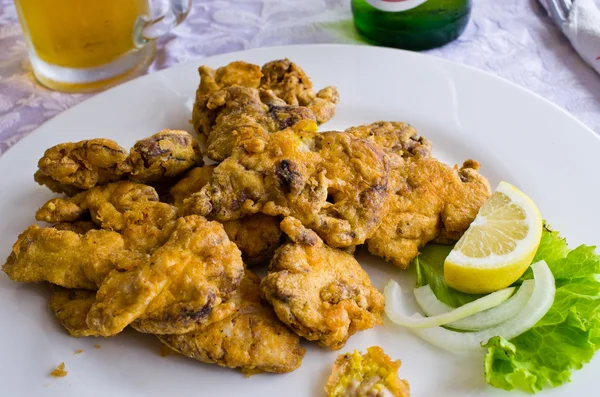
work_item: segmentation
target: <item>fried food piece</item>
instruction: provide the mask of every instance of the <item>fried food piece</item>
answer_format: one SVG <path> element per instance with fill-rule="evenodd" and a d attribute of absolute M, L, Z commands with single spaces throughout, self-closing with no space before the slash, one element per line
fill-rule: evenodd
<path fill-rule="evenodd" d="M 133 253 L 125 250 L 125 244 L 121 235 L 115 232 L 103 230 L 91 230 L 83 235 L 67 230 L 58 230 L 54 228 L 42 228 L 33 224 L 20 235 L 2 269 L 8 275 L 11 280 L 21 282 L 37 282 L 46 281 L 67 288 L 96 290 L 111 270 L 116 269 L 126 269 L 134 266 L 137 256 Z"/>
<path fill-rule="evenodd" d="M 52 147 L 46 150 L 43 157 L 38 161 L 38 170 L 34 176 L 35 181 L 46 186 L 56 193 L 64 193 L 70 195 L 76 194 L 80 190 L 87 190 L 95 186 L 117 181 L 126 178 L 131 169 L 131 165 L 127 151 L 112 140 L 99 138 L 72 143 L 63 143 Z"/>
<path fill-rule="evenodd" d="M 235 243 L 242 253 L 242 257 L 245 263 L 249 265 L 255 265 L 268 262 L 272 257 L 276 249 L 280 244 L 281 239 L 280 218 L 271 216 L 260 214 L 250 215 L 238 220 L 231 221 L 223 223 L 224 228 L 231 241 Z"/>
<path fill-rule="evenodd" d="M 402 159 L 413 157 L 431 157 L 432 146 L 430 141 L 423 137 L 419 137 L 416 129 L 404 122 L 391 122 L 380 121 L 373 123 L 349 128 L 344 131 L 359 138 L 368 139 L 391 155 L 392 165 L 402 166 Z"/>
<path fill-rule="evenodd" d="M 260 82 L 263 75 L 259 66 L 241 61 L 236 61 L 215 70 L 205 65 L 201 66 L 198 70 L 200 75 L 200 85 L 197 92 L 201 95 L 206 95 L 220 90 L 224 88 L 236 85 L 252 88 L 259 88 Z"/>
<path fill-rule="evenodd" d="M 124 228 L 125 224 L 123 213 L 138 203 L 145 202 L 158 202 L 158 195 L 153 187 L 128 181 L 119 181 L 87 190 L 67 199 L 59 198 L 51 199 L 36 212 L 36 220 L 50 223 L 71 222 L 79 220 L 90 214 L 93 222 L 104 229 L 120 231 Z"/>
<path fill-rule="evenodd" d="M 54 225 L 53 227 L 58 230 L 65 230 L 74 232 L 81 235 L 87 234 L 86 233 L 91 230 L 97 230 L 100 228 L 96 224 L 90 221 L 76 221 L 74 222 L 62 222 Z"/>
<path fill-rule="evenodd" d="M 231 86 L 211 94 L 197 96 L 194 106 L 192 120 L 195 130 L 206 139 L 208 157 L 213 160 L 219 162 L 230 156 L 232 152 L 243 140 L 255 137 L 260 138 L 270 133 L 284 129 L 293 125 L 302 120 L 315 120 L 314 114 L 307 107 L 289 106 L 282 100 L 274 96 L 271 92 L 238 86 Z"/>
<path fill-rule="evenodd" d="M 324 389 L 329 397 L 410 397 L 410 389 L 407 381 L 399 379 L 398 372 L 401 365 L 400 360 L 392 361 L 379 346 L 374 346 L 367 349 L 367 353 L 362 355 L 357 351 L 340 355 L 336 360 L 333 366 L 332 372 Z"/>
<path fill-rule="evenodd" d="M 136 329 L 154 333 L 171 333 L 188 332 L 210 321 L 211 315 L 220 304 L 231 297 L 238 286 L 242 277 L 244 269 L 240 251 L 228 238 L 221 225 L 198 216 L 188 216 L 177 219 L 174 229 L 166 243 L 152 253 L 151 257 L 143 263 L 125 272 L 112 272 L 100 287 L 96 296 L 96 300 L 87 317 L 87 325 L 93 330 L 104 336 L 110 336 L 118 333 L 137 318 Z"/>
<path fill-rule="evenodd" d="M 242 258 L 246 264 L 251 265 L 268 262 L 279 245 L 281 236 L 281 231 L 279 226 L 280 218 L 268 216 L 263 214 L 254 214 L 238 220 L 224 222 L 223 225 L 228 236 L 238 247 L 242 253 Z M 193 194 L 200 191 L 202 187 L 209 183 L 211 179 L 216 166 L 212 165 L 208 165 L 193 169 L 181 180 L 177 184 L 171 188 L 170 193 L 174 201 L 174 205 L 183 211 L 183 206 L 184 200 Z"/>
<path fill-rule="evenodd" d="M 187 131 L 165 129 L 147 138 L 138 141 L 133 147 L 130 152 L 130 157 L 132 165 L 132 170 L 129 176 L 131 180 L 142 183 L 154 183 L 178 177 L 194 167 L 203 165 L 202 155 L 197 142 Z"/>
<path fill-rule="evenodd" d="M 262 69 L 263 77 L 261 81 L 260 88 L 268 90 L 272 90 L 276 96 L 282 99 L 289 105 L 308 107 L 316 115 L 316 121 L 321 124 L 329 120 L 334 116 L 336 107 L 335 106 L 339 101 L 339 94 L 336 88 L 332 86 L 326 87 L 315 94 L 312 87 L 312 83 L 309 78 L 299 66 L 287 59 L 273 61 L 264 65 Z"/>
<path fill-rule="evenodd" d="M 176 184 L 170 189 L 170 194 L 174 206 L 181 210 L 184 208 L 184 200 L 186 199 L 194 193 L 199 192 L 204 186 L 210 182 L 216 165 L 206 165 L 201 167 L 197 167 L 191 170 Z"/>
<path fill-rule="evenodd" d="M 177 352 L 205 363 L 214 363 L 224 367 L 238 368 L 247 374 L 266 372 L 282 373 L 292 371 L 300 366 L 305 351 L 300 345 L 299 337 L 289 330 L 277 319 L 272 309 L 261 302 L 260 295 L 260 282 L 259 278 L 247 270 L 238 289 L 232 300 L 238 309 L 233 315 L 193 333 L 182 335 L 163 335 L 158 337 L 161 341 Z"/>
<path fill-rule="evenodd" d="M 99 336 L 96 332 L 90 330 L 86 322 L 86 318 L 89 311 L 95 300 L 96 291 L 78 289 L 74 290 L 57 287 L 53 287 L 49 304 L 50 308 L 61 325 L 68 331 L 70 335 L 77 338 L 91 336 Z"/>
<path fill-rule="evenodd" d="M 372 286 L 369 277 L 352 255 L 329 247 L 312 231 L 304 228 L 297 219 L 287 217 L 281 224 L 282 229 L 294 243 L 284 245 L 277 250 L 269 266 L 269 273 L 261 282 L 261 291 L 264 298 L 272 305 L 279 319 L 299 335 L 309 340 L 317 341 L 322 346 L 329 347 L 335 350 L 342 348 L 350 336 L 359 331 L 370 328 L 377 324 L 382 324 L 382 315 L 384 308 L 384 296 Z"/>
<path fill-rule="evenodd" d="M 328 132 L 317 134 L 315 123 L 299 123 L 295 127 L 268 135 L 264 141 L 259 139 L 245 141 L 244 145 L 215 169 L 211 182 L 183 202 L 187 213 L 204 215 L 223 222 L 239 219 L 246 215 L 260 212 L 273 216 L 295 216 L 306 226 L 313 229 L 332 247 L 346 247 L 363 243 L 374 231 L 384 213 L 388 192 L 389 165 L 385 154 L 370 142 L 342 132 Z"/>
<path fill-rule="evenodd" d="M 55 377 L 63 377 L 67 376 L 68 372 L 65 368 L 65 363 L 63 362 L 61 362 L 55 369 L 50 372 L 50 376 Z"/>
<path fill-rule="evenodd" d="M 490 196 L 490 187 L 486 179 L 478 172 L 479 164 L 472 160 L 466 160 L 461 168 L 448 166 L 433 158 L 415 158 L 407 160 L 403 166 L 395 168 L 392 172 L 395 190 L 388 204 L 389 208 L 388 213 L 382 220 L 378 228 L 367 242 L 369 251 L 375 255 L 380 256 L 401 268 L 406 268 L 418 254 L 419 249 L 428 242 L 436 239 L 440 242 L 458 240 L 475 218 L 481 206 Z"/>
<path fill-rule="evenodd" d="M 151 253 L 165 243 L 171 234 L 180 215 L 178 210 L 173 206 L 165 203 L 149 201 L 135 204 L 128 210 L 123 213 L 124 225 L 121 234 L 125 242 L 125 247 L 130 250 L 142 253 Z"/>

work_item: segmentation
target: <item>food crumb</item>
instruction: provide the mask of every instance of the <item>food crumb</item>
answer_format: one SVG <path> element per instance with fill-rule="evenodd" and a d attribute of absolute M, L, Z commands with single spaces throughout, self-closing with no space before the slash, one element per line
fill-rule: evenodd
<path fill-rule="evenodd" d="M 94 346 L 96 349 L 100 349 L 101 347 L 101 345 L 97 344 Z"/>
<path fill-rule="evenodd" d="M 173 350 L 169 347 L 167 345 L 161 344 L 160 351 L 160 355 L 161 357 L 165 357 L 170 355 L 174 355 L 179 354 Z"/>
<path fill-rule="evenodd" d="M 53 370 L 50 374 L 51 376 L 56 377 L 65 377 L 68 373 L 65 369 L 65 363 L 63 362 L 59 364 L 58 367 Z"/>
<path fill-rule="evenodd" d="M 77 355 L 83 353 L 83 350 L 81 349 L 79 349 L 75 351 L 74 354 L 75 355 Z"/>

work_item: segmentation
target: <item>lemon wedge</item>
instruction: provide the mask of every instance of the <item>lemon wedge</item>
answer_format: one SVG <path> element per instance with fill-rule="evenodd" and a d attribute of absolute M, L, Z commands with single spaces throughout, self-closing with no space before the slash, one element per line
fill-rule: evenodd
<path fill-rule="evenodd" d="M 505 182 L 501 182 L 488 200 L 481 208 L 475 219 L 445 260 L 444 267 L 444 276 L 448 285 L 457 290 L 468 293 L 489 293 L 509 286 L 521 276 L 530 265 L 539 245 L 542 232 L 542 217 L 537 207 L 530 198 L 513 186 Z"/>

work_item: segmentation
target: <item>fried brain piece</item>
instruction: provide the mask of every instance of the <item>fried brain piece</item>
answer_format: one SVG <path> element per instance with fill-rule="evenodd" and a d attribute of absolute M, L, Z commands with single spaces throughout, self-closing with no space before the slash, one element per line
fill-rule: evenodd
<path fill-rule="evenodd" d="M 268 262 L 279 245 L 281 237 L 281 231 L 279 226 L 280 218 L 259 214 L 245 216 L 244 218 L 223 223 L 224 228 L 230 240 L 236 244 L 242 253 L 242 258 L 246 264 L 253 265 Z M 187 175 L 171 188 L 170 193 L 175 206 L 183 211 L 184 200 L 202 189 L 211 180 L 215 167 L 213 164 L 193 169 Z"/>
<path fill-rule="evenodd" d="M 367 329 L 382 323 L 382 314 L 384 307 L 384 296 L 372 286 L 369 277 L 352 255 L 326 246 L 315 233 L 303 227 L 297 219 L 287 217 L 281 224 L 283 230 L 294 243 L 284 245 L 277 250 L 269 268 L 269 273 L 261 282 L 261 291 L 264 298 L 272 305 L 279 319 L 300 336 L 336 350 L 342 348 L 350 336 L 359 331 Z"/>
<path fill-rule="evenodd" d="M 414 157 L 431 157 L 432 144 L 426 138 L 418 136 L 417 130 L 407 123 L 401 122 L 393 122 L 379 121 L 374 123 L 349 128 L 344 131 L 356 137 L 371 140 L 374 144 L 383 149 L 386 153 L 391 154 L 392 164 L 402 165 L 402 159 Z"/>
<path fill-rule="evenodd" d="M 250 266 L 268 262 L 272 257 L 276 249 L 280 244 L 281 238 L 280 219 L 276 217 L 260 214 L 261 213 L 247 216 L 241 219 L 222 223 L 224 228 L 231 241 L 235 243 L 241 251 L 244 262 Z"/>
<path fill-rule="evenodd" d="M 261 302 L 260 295 L 260 279 L 247 270 L 242 279 L 238 290 L 231 300 L 236 302 L 237 311 L 233 315 L 193 333 L 182 335 L 165 335 L 159 336 L 160 340 L 174 350 L 184 355 L 206 363 L 214 363 L 224 367 L 237 368 L 248 374 L 263 372 L 283 373 L 292 371 L 300 366 L 305 351 L 300 345 L 299 337 L 283 325 L 277 318 L 272 309 Z"/>
<path fill-rule="evenodd" d="M 310 80 L 303 70 L 296 64 L 287 59 L 273 61 L 266 64 L 262 68 L 263 76 L 260 87 L 274 92 L 276 96 L 284 100 L 287 104 L 297 106 L 306 106 L 314 113 L 319 124 L 326 122 L 334 116 L 335 112 L 335 106 L 339 101 L 339 95 L 337 89 L 331 86 L 324 88 L 315 94 Z"/>
<path fill-rule="evenodd" d="M 211 315 L 220 304 L 232 296 L 238 286 L 244 270 L 240 251 L 228 238 L 221 225 L 198 216 L 188 216 L 177 219 L 174 229 L 166 243 L 152 253 L 151 257 L 143 263 L 134 268 L 124 272 L 112 272 L 100 287 L 94 304 L 87 317 L 87 325 L 93 330 L 104 336 L 116 335 L 125 327 L 137 319 L 136 328 L 145 332 L 160 333 L 179 333 L 189 332 L 199 326 L 204 325 L 212 319 Z"/>
<path fill-rule="evenodd" d="M 257 89 L 239 86 L 232 86 L 208 95 L 197 96 L 193 111 L 192 122 L 196 131 L 207 140 L 207 156 L 211 159 L 219 162 L 230 156 L 233 150 L 245 139 L 263 137 L 267 134 L 287 128 L 302 120 L 315 120 L 315 116 L 309 108 L 298 106 L 289 106 L 282 100 L 274 96 L 271 92 Z"/>
<path fill-rule="evenodd" d="M 54 192 L 74 195 L 80 190 L 87 190 L 95 186 L 117 181 L 126 178 L 131 169 L 128 152 L 114 141 L 100 138 L 71 143 L 63 143 L 47 149 L 38 163 L 38 169 L 33 178 L 39 183 L 48 187 Z"/>
<path fill-rule="evenodd" d="M 74 232 L 81 235 L 87 234 L 86 233 L 91 230 L 97 230 L 100 228 L 96 224 L 90 221 L 76 221 L 74 222 L 63 222 L 53 225 L 54 228 L 58 230 L 65 230 Z"/>
<path fill-rule="evenodd" d="M 171 234 L 179 217 L 179 212 L 176 207 L 165 203 L 152 201 L 138 203 L 123 213 L 124 225 L 121 233 L 127 249 L 146 254 L 151 253 L 165 243 Z"/>
<path fill-rule="evenodd" d="M 53 287 L 49 303 L 50 308 L 61 325 L 68 331 L 70 335 L 77 338 L 91 336 L 98 336 L 97 333 L 89 329 L 86 322 L 86 317 L 94 302 L 96 293 L 95 291 L 76 289 L 68 289 L 57 287 Z"/>
<path fill-rule="evenodd" d="M 158 202 L 158 195 L 153 187 L 129 181 L 119 181 L 87 190 L 67 199 L 59 198 L 51 199 L 36 212 L 36 220 L 50 223 L 71 222 L 79 220 L 90 214 L 93 222 L 105 229 L 119 231 L 123 229 L 125 225 L 123 213 L 138 203 L 145 202 Z"/>
<path fill-rule="evenodd" d="M 191 170 L 176 184 L 170 189 L 170 194 L 174 206 L 181 210 L 184 208 L 184 200 L 193 194 L 200 191 L 204 186 L 210 182 L 216 165 L 206 165 L 201 167 L 197 167 Z"/>
<path fill-rule="evenodd" d="M 315 123 L 300 123 L 292 128 L 271 134 L 264 140 L 252 140 L 244 142 L 244 146 L 215 168 L 211 182 L 184 201 L 185 212 L 209 216 L 222 222 L 239 219 L 246 215 L 260 212 L 273 216 L 295 216 L 306 226 L 313 229 L 330 245 L 336 247 L 346 247 L 363 243 L 374 231 L 384 213 L 388 191 L 389 165 L 386 156 L 370 142 L 342 132 L 328 132 L 317 134 Z"/>
<path fill-rule="evenodd" d="M 374 346 L 367 349 L 367 353 L 362 355 L 357 351 L 340 355 L 336 360 L 333 366 L 332 372 L 325 387 L 325 391 L 329 397 L 360 397 L 364 396 L 377 397 L 410 397 L 410 388 L 407 381 L 399 379 L 398 372 L 401 364 L 400 360 L 392 361 L 379 346 Z"/>
<path fill-rule="evenodd" d="M 136 143 L 130 151 L 130 158 L 132 165 L 132 170 L 128 178 L 134 181 L 144 183 L 155 183 L 174 178 L 182 175 L 190 169 L 203 164 L 202 156 L 198 144 L 192 136 L 185 131 L 165 129 L 147 138 L 141 140 Z"/>
<path fill-rule="evenodd" d="M 263 75 L 259 66 L 241 61 L 236 61 L 215 70 L 205 65 L 201 66 L 198 70 L 200 75 L 200 85 L 197 92 L 201 95 L 206 95 L 220 90 L 224 88 L 236 85 L 252 88 L 258 88 L 260 84 Z"/>
<path fill-rule="evenodd" d="M 369 251 L 375 255 L 380 256 L 401 268 L 406 268 L 418 254 L 419 249 L 428 242 L 437 239 L 441 242 L 456 240 L 461 236 L 475 218 L 481 206 L 490 196 L 490 187 L 486 179 L 478 172 L 479 164 L 472 160 L 466 160 L 461 168 L 448 166 L 433 158 L 417 158 L 407 160 L 404 166 L 395 168 L 392 173 L 396 188 L 388 204 L 388 213 L 382 219 L 379 227 L 367 242 Z"/>
<path fill-rule="evenodd" d="M 45 281 L 68 288 L 96 290 L 112 269 L 126 269 L 135 266 L 138 256 L 131 252 L 125 250 L 125 244 L 121 235 L 115 232 L 103 230 L 91 230 L 83 235 L 67 230 L 58 230 L 54 228 L 42 228 L 33 224 L 20 235 L 2 269 L 13 281 L 24 282 L 40 282 Z"/>

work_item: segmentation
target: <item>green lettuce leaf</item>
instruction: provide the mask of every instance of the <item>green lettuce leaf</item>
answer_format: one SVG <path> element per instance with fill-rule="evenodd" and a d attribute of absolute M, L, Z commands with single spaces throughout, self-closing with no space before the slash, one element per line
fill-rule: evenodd
<path fill-rule="evenodd" d="M 416 270 L 417 278 L 417 287 L 429 285 L 436 296 L 439 300 L 453 307 L 458 307 L 478 299 L 481 295 L 468 294 L 456 290 L 448 286 L 445 282 L 443 269 L 444 261 L 452 249 L 452 245 L 429 244 L 424 248 L 420 254 L 415 260 L 413 265 Z"/>
<path fill-rule="evenodd" d="M 500 337 L 491 338 L 486 345 L 487 351 L 484 363 L 486 381 L 493 386 L 507 390 L 519 389 L 531 393 L 538 392 L 548 385 L 557 386 L 569 381 L 572 370 L 579 369 L 593 357 L 594 353 L 600 346 L 600 256 L 596 252 L 595 247 L 583 245 L 571 250 L 564 239 L 556 232 L 545 227 L 534 261 L 545 260 L 554 274 L 557 289 L 553 305 L 545 316 L 532 328 L 519 336 L 508 341 Z M 448 304 L 456 307 L 469 301 L 469 297 L 448 287 L 443 281 L 443 269 L 444 253 L 448 254 L 452 247 L 432 245 L 425 247 L 416 264 L 419 285 L 429 284 L 438 298 Z M 528 270 L 521 279 L 526 279 L 532 277 Z"/>

